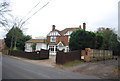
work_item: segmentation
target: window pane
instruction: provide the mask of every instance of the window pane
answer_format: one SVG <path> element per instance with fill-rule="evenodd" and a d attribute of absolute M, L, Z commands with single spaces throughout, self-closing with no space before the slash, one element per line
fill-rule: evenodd
<path fill-rule="evenodd" d="M 51 37 L 50 40 L 52 42 L 56 42 L 56 37 Z"/>

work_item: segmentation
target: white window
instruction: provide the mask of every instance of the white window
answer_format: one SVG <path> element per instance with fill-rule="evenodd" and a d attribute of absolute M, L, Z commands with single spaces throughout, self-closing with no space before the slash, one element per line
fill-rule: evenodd
<path fill-rule="evenodd" d="M 56 42 L 56 37 L 54 36 L 52 37 L 50 37 L 50 42 Z"/>

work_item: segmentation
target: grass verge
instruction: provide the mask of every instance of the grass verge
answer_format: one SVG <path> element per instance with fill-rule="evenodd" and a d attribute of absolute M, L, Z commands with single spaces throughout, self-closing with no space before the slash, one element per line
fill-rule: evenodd
<path fill-rule="evenodd" d="M 77 66 L 77 65 L 85 63 L 84 61 L 80 61 L 76 60 L 74 61 L 63 64 L 65 66 Z"/>

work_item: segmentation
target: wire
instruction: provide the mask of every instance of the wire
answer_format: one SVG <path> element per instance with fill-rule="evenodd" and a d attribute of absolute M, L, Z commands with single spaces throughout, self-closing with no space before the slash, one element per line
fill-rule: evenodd
<path fill-rule="evenodd" d="M 27 21 L 37 13 L 45 7 L 51 2 L 51 0 L 49 1 L 45 4 L 39 9 L 28 18 L 25 20 L 23 22 L 22 21 L 23 19 L 19 22 L 21 22 L 23 23 L 21 23 L 19 27 L 21 28 L 26 22 Z M 33 8 L 32 8 L 30 12 L 36 7 L 40 4 L 40 2 Z"/>
<path fill-rule="evenodd" d="M 28 12 L 22 19 L 23 19 L 28 15 L 40 4 L 42 0 L 40 1 Z"/>
<path fill-rule="evenodd" d="M 48 2 L 44 5 L 37 11 L 27 19 L 23 22 L 26 22 L 27 21 L 39 11 L 49 4 L 51 2 Z"/>

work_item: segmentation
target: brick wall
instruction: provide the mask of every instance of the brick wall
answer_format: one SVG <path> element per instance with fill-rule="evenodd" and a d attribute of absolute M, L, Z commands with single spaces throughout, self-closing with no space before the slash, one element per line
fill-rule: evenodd
<path fill-rule="evenodd" d="M 59 36 L 58 38 L 57 36 L 56 43 L 57 45 L 61 40 L 66 47 L 68 44 L 68 36 Z"/>
<path fill-rule="evenodd" d="M 5 48 L 5 44 L 4 39 L 0 39 L 0 51 L 1 51 Z"/>
<path fill-rule="evenodd" d="M 68 36 L 58 36 L 57 35 L 55 44 L 58 44 L 61 40 L 63 42 L 66 47 L 68 44 Z M 50 42 L 50 36 L 47 36 L 47 41 Z"/>
<path fill-rule="evenodd" d="M 82 50 L 81 53 L 82 56 L 84 56 L 84 59 L 82 60 L 89 62 L 90 60 L 90 56 L 89 58 L 90 54 L 86 54 L 86 51 L 84 50 Z"/>

